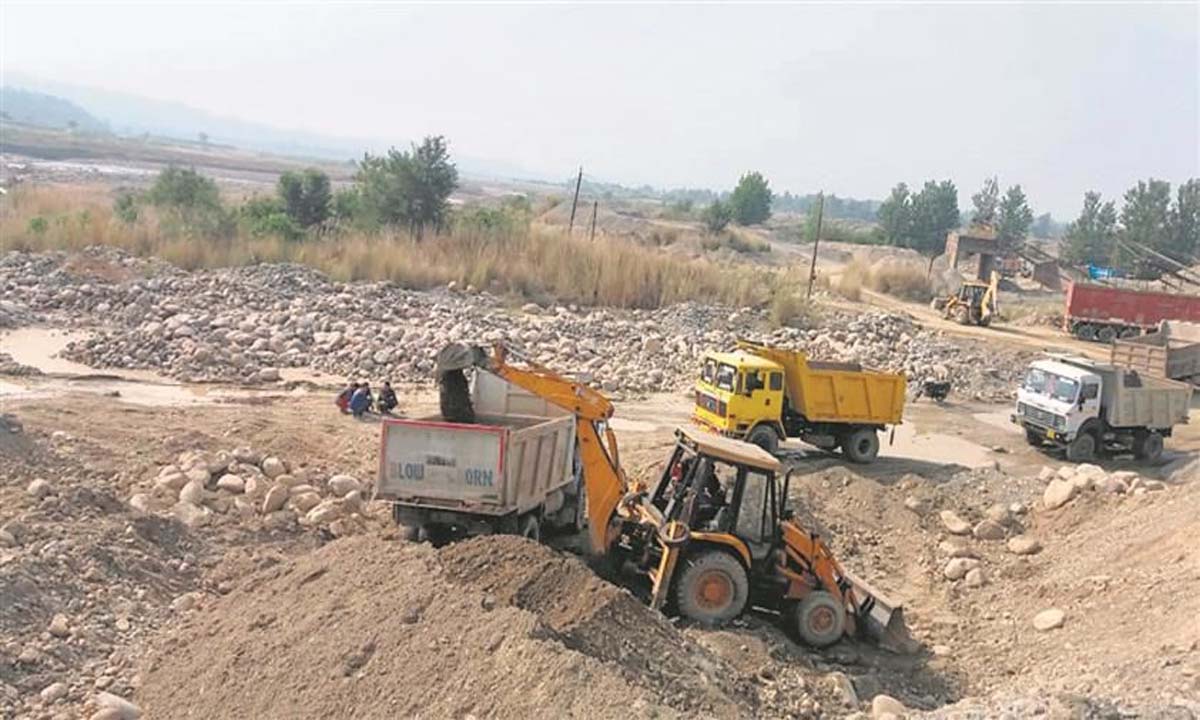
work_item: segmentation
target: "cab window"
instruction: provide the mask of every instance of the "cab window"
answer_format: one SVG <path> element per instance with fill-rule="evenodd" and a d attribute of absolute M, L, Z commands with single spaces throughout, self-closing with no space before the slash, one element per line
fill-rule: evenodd
<path fill-rule="evenodd" d="M 706 359 L 703 364 L 701 371 L 701 381 L 707 384 L 713 384 L 717 370 L 717 364 L 715 360 L 710 359 Z"/>
<path fill-rule="evenodd" d="M 752 471 L 748 471 L 744 482 L 736 526 L 736 534 L 749 542 L 756 543 L 764 542 L 770 535 L 768 484 L 770 481 L 766 475 Z"/>
<path fill-rule="evenodd" d="M 783 384 L 783 378 L 782 373 L 776 372 L 771 372 L 769 378 L 769 389 L 772 391 L 778 391 L 782 390 Z"/>
<path fill-rule="evenodd" d="M 1081 400 L 1092 400 L 1098 397 L 1099 385 L 1092 383 L 1083 385 L 1081 396 Z"/>
<path fill-rule="evenodd" d="M 718 388 L 729 391 L 734 391 L 737 379 L 737 374 L 736 370 L 733 366 L 726 364 L 720 364 L 717 370 L 715 384 Z"/>

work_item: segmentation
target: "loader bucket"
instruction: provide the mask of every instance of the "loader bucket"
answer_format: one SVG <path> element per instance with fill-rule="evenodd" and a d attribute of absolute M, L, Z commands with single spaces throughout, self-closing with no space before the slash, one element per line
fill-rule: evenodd
<path fill-rule="evenodd" d="M 919 643 L 912 638 L 904 618 L 903 608 L 871 585 L 848 572 L 844 572 L 844 576 L 850 581 L 853 589 L 860 634 L 870 639 L 882 648 L 900 654 L 913 654 L 919 649 Z"/>

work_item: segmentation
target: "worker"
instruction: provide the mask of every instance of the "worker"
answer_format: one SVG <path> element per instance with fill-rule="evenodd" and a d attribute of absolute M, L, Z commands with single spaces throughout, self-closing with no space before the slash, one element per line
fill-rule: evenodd
<path fill-rule="evenodd" d="M 377 405 L 379 412 L 383 414 L 391 414 L 398 404 L 397 396 L 389 381 L 385 381 L 382 388 L 379 393 Z"/>
<path fill-rule="evenodd" d="M 726 493 L 712 466 L 710 465 L 702 471 L 706 474 L 697 485 L 697 489 L 695 509 L 696 527 L 701 528 L 711 526 L 715 523 L 719 512 L 726 504 Z"/>
<path fill-rule="evenodd" d="M 372 398 L 369 386 L 369 383 L 363 382 L 352 394 L 349 406 L 351 412 L 355 418 L 362 419 L 365 412 L 370 409 Z"/>
<path fill-rule="evenodd" d="M 357 388 L 357 383 L 351 381 L 337 396 L 335 400 L 336 405 L 342 414 L 348 414 L 349 410 L 350 402 L 354 392 Z"/>

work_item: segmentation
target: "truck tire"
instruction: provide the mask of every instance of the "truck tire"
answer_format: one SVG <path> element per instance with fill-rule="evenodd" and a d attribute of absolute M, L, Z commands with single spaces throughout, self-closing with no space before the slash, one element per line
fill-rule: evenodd
<path fill-rule="evenodd" d="M 821 590 L 811 592 L 795 605 L 793 616 L 797 633 L 804 642 L 816 648 L 822 648 L 834 644 L 842 637 L 845 627 L 845 608 L 832 594 Z"/>
<path fill-rule="evenodd" d="M 1026 428 L 1025 431 L 1026 440 L 1029 445 L 1035 447 L 1042 447 L 1044 439 L 1044 434 L 1034 429 Z"/>
<path fill-rule="evenodd" d="M 749 583 L 746 571 L 742 564 L 730 554 L 717 549 L 708 549 L 685 560 L 685 566 L 676 579 L 676 597 L 678 608 L 683 616 L 707 626 L 715 626 L 730 620 L 739 615 L 745 608 L 749 593 Z"/>
<path fill-rule="evenodd" d="M 1097 332 L 1097 327 L 1089 323 L 1082 323 L 1075 326 L 1072 333 L 1080 340 L 1091 342 L 1096 340 Z"/>
<path fill-rule="evenodd" d="M 1125 339 L 1136 337 L 1141 335 L 1141 329 L 1133 326 L 1125 326 L 1120 329 L 1119 336 L 1120 338 Z"/>
<path fill-rule="evenodd" d="M 531 512 L 521 520 L 519 528 L 519 535 L 535 542 L 541 542 L 541 527 L 536 513 Z"/>
<path fill-rule="evenodd" d="M 1066 449 L 1066 459 L 1071 462 L 1087 462 L 1094 459 L 1096 451 L 1096 440 L 1095 436 L 1087 432 L 1081 432 L 1074 440 L 1069 443 Z"/>
<path fill-rule="evenodd" d="M 1102 343 L 1107 344 L 1112 343 L 1118 336 L 1118 330 L 1112 326 L 1105 325 L 1097 329 L 1096 334 L 1096 340 Z"/>
<path fill-rule="evenodd" d="M 746 441 L 759 447 L 773 455 L 778 451 L 779 437 L 775 430 L 767 424 L 762 424 L 755 427 L 746 437 Z"/>
<path fill-rule="evenodd" d="M 422 527 L 418 526 L 401 525 L 398 526 L 399 532 L 403 540 L 414 543 L 420 540 Z"/>
<path fill-rule="evenodd" d="M 1162 435 L 1156 432 L 1148 432 L 1139 435 L 1134 442 L 1134 451 L 1135 457 L 1148 463 L 1156 463 L 1161 459 L 1163 451 L 1163 440 Z"/>
<path fill-rule="evenodd" d="M 860 464 L 868 464 L 874 461 L 878 454 L 880 444 L 877 433 L 873 428 L 861 428 L 847 434 L 843 439 L 841 443 L 844 455 L 852 462 Z"/>

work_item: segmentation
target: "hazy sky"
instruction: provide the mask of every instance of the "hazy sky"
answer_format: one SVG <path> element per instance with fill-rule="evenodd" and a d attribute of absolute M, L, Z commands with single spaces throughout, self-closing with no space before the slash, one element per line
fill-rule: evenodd
<path fill-rule="evenodd" d="M 775 189 L 882 198 L 896 182 L 951 177 L 959 186 L 962 207 L 988 174 L 1025 186 L 1035 207 L 1063 218 L 1076 214 L 1087 188 L 1115 196 L 1139 178 L 1154 176 L 1177 182 L 1200 172 L 1200 2 L 1172 5 L 949 5 L 435 5 L 257 3 L 199 5 L 23 4 L 1 0 L 2 69 L 178 101 L 228 116 L 346 137 L 379 138 L 400 143 L 434 132 L 446 135 L 453 151 L 566 177 L 581 162 L 589 175 L 631 185 L 730 187 L 744 170 L 761 169 Z"/>

